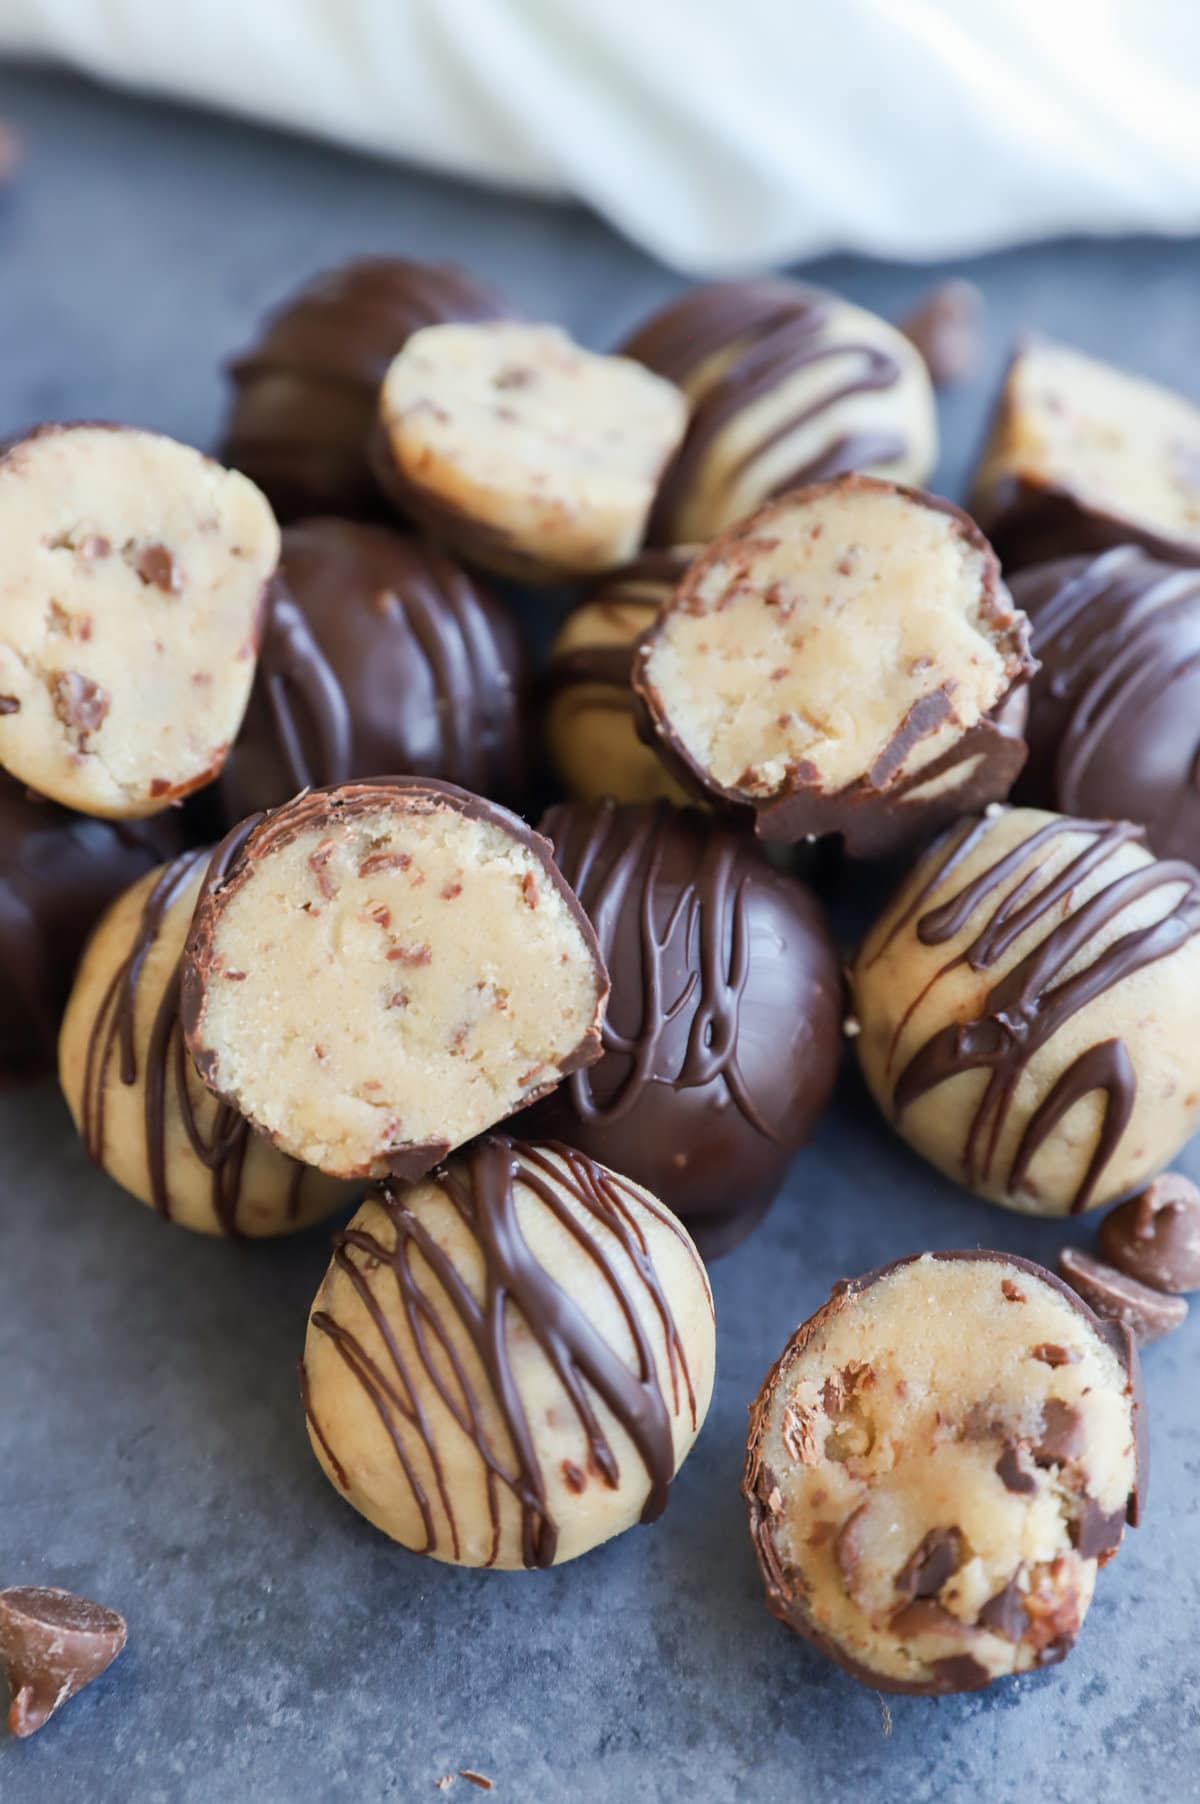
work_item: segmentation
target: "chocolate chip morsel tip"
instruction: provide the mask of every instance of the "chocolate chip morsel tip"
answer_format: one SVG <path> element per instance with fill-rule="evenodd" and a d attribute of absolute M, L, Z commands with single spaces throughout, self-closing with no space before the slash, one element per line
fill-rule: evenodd
<path fill-rule="evenodd" d="M 687 786 L 732 807 L 752 810 L 759 837 L 787 841 L 838 833 L 851 853 L 865 857 L 892 852 L 956 816 L 1005 797 L 1024 760 L 1025 748 L 1006 707 L 1033 670 L 1026 617 L 1011 603 L 994 552 L 972 520 L 947 501 L 872 478 L 847 476 L 782 496 L 716 540 L 689 568 L 674 596 L 635 648 L 631 682 L 642 706 L 641 729 L 655 736 L 660 753 Z"/>
<path fill-rule="evenodd" d="M 12 1695 L 8 1719 L 9 1733 L 25 1738 L 40 1729 L 64 1702 L 102 1674 L 123 1650 L 127 1636 L 126 1622 L 117 1612 L 64 1590 L 26 1585 L 0 1591 L 0 1663 L 6 1671 Z"/>
<path fill-rule="evenodd" d="M 501 806 L 435 780 L 396 775 L 312 791 L 235 829 L 218 849 L 198 902 L 184 955 L 181 1012 L 187 1046 L 205 1083 L 292 1155 L 336 1177 L 420 1177 L 456 1146 L 552 1089 L 564 1076 L 599 1057 L 608 978 L 592 926 L 555 865 L 551 844 Z"/>
<path fill-rule="evenodd" d="M 1167 1170 L 1144 1189 L 1115 1208 L 1101 1222 L 1098 1234 L 1100 1251 L 1108 1261 L 1142 1283 L 1162 1292 L 1177 1294 L 1200 1290 L 1200 1189 L 1182 1173 Z"/>
<path fill-rule="evenodd" d="M 744 1485 L 750 1530 L 771 1611 L 855 1678 L 878 1689 L 929 1695 L 980 1688 L 1007 1674 L 1056 1662 L 1069 1652 L 1091 1599 L 1097 1569 L 1117 1551 L 1125 1522 L 1137 1523 L 1146 1480 L 1145 1410 L 1136 1351 L 1128 1329 L 1101 1321 L 1068 1286 L 1027 1259 L 974 1249 L 911 1256 L 836 1286 L 828 1302 L 794 1333 L 752 1405 Z"/>
<path fill-rule="evenodd" d="M 1101 1319 L 1125 1326 L 1139 1346 L 1147 1345 L 1164 1337 L 1182 1325 L 1188 1314 L 1188 1303 L 1180 1296 L 1166 1294 L 1125 1271 L 1074 1247 L 1067 1247 L 1059 1254 L 1059 1273 Z"/>

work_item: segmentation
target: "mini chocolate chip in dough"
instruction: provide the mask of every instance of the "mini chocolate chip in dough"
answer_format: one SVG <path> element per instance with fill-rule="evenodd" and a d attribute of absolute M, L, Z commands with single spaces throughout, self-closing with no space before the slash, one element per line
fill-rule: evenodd
<path fill-rule="evenodd" d="M 466 1566 L 510 1569 L 558 1564 L 663 1511 L 671 1479 L 694 1442 L 709 1405 L 716 1362 L 712 1297 L 700 1258 L 681 1224 L 649 1193 L 574 1149 L 484 1137 L 422 1181 L 373 1194 L 340 1237 L 311 1315 L 300 1376 L 313 1452 L 333 1484 L 371 1523 L 413 1551 Z"/>
<path fill-rule="evenodd" d="M 197 1232 L 243 1238 L 271 1237 L 296 1231 L 353 1202 L 354 1190 L 289 1158 L 206 1088 L 183 1048 L 179 1018 L 180 959 L 195 903 L 210 862 L 208 851 L 192 851 L 151 872 L 118 897 L 100 919 L 84 950 L 59 1035 L 59 1077 L 66 1100 L 90 1157 L 130 1193 L 166 1219 Z M 236 969 L 226 967 L 220 978 L 226 984 L 244 980 Z"/>
<path fill-rule="evenodd" d="M 1007 570 L 1120 545 L 1139 544 L 1153 556 L 1186 565 L 1200 561 L 1200 406 L 1188 398 L 1059 343 L 1032 337 L 1019 347 L 1009 367 L 973 487 L 970 510 L 995 544 Z"/>
<path fill-rule="evenodd" d="M 1140 1345 L 1146 1345 L 1164 1337 L 1182 1325 L 1188 1314 L 1188 1304 L 1184 1299 L 1155 1289 L 1130 1274 L 1093 1257 L 1079 1249 L 1067 1247 L 1060 1254 L 1058 1264 L 1060 1274 L 1102 1318 L 1125 1325 Z"/>
<path fill-rule="evenodd" d="M 0 452 L 0 532 L 6 549 L 0 579 L 0 690 L 9 700 L 0 713 L 0 765 L 41 794 L 94 815 L 129 818 L 153 814 L 215 777 L 243 716 L 252 680 L 267 583 L 279 555 L 279 532 L 266 501 L 249 481 L 171 439 L 121 426 L 43 426 Z"/>
<path fill-rule="evenodd" d="M 1200 1048 L 1191 1019 L 1200 976 L 1200 876 L 1189 864 L 1153 859 L 1138 827 L 1019 809 L 998 809 L 954 827 L 922 857 L 867 935 L 853 965 L 851 1006 L 861 1028 L 855 1044 L 867 1084 L 889 1120 L 916 1151 L 978 1195 L 1032 1215 L 1064 1215 L 1099 1207 L 1147 1183 L 1200 1125 Z"/>
<path fill-rule="evenodd" d="M 1098 1320 L 1068 1287 L 1029 1262 L 1004 1254 L 971 1251 L 918 1255 L 836 1287 L 829 1303 L 795 1333 L 753 1404 L 743 1487 L 756 1551 L 772 1611 L 863 1682 L 881 1689 L 934 1693 L 974 1687 L 1064 1658 L 1089 1606 L 1098 1566 L 1116 1549 L 1124 1520 L 1134 1521 L 1145 1465 L 1136 1355 L 1129 1334 Z M 1056 1366 L 1031 1357 L 1031 1346 L 1062 1346 L 1075 1356 Z M 1021 1308 L 1011 1308 L 1001 1287 L 1005 1279 L 1022 1294 Z M 802 1449 L 793 1430 L 798 1417 L 807 1425 Z"/>
<path fill-rule="evenodd" d="M 850 476 L 783 496 L 723 535 L 692 563 L 674 595 L 636 647 L 632 680 L 661 753 L 685 782 L 729 806 L 751 811 L 760 837 L 787 841 L 836 832 L 853 854 L 870 855 L 896 849 L 965 810 L 1004 797 L 1024 759 L 1023 741 L 998 714 L 1030 671 L 1027 620 L 1011 603 L 990 547 L 967 516 L 941 500 L 864 477 Z"/>
<path fill-rule="evenodd" d="M 625 358 L 600 356 L 582 349 L 556 326 L 491 323 L 433 326 L 415 334 L 389 368 L 380 396 L 380 477 L 401 507 L 468 560 L 509 575 L 540 581 L 598 573 L 627 561 L 640 549 L 661 469 L 683 436 L 687 402 L 677 388 Z"/>
<path fill-rule="evenodd" d="M 24 1738 L 40 1730 L 62 1704 L 99 1676 L 110 1666 L 126 1645 L 127 1625 L 119 1613 L 65 1590 L 25 1585 L 0 1591 L 0 1664 L 5 1670 L 13 1696 L 7 1722 L 10 1733 Z"/>
<path fill-rule="evenodd" d="M 1133 1278 L 1160 1291 L 1180 1294 L 1200 1289 L 1200 1189 L 1182 1173 L 1168 1171 L 1154 1180 L 1146 1189 L 1113 1209 L 1101 1222 L 1098 1234 L 1099 1249 L 1105 1258 Z"/>
<path fill-rule="evenodd" d="M 390 777 L 313 790 L 233 831 L 219 851 L 197 906 L 184 957 L 182 1015 L 188 1047 L 206 1083 L 291 1155 L 335 1177 L 420 1176 L 453 1148 L 554 1087 L 564 1075 L 597 1058 L 608 982 L 593 930 L 555 865 L 551 845 L 500 806 L 433 779 Z"/>

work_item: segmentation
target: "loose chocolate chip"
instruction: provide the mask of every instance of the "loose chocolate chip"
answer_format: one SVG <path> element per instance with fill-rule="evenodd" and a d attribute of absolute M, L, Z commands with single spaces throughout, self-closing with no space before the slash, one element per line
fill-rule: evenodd
<path fill-rule="evenodd" d="M 1098 1236 L 1100 1253 L 1112 1264 L 1135 1279 L 1158 1290 L 1176 1294 L 1200 1289 L 1200 1189 L 1181 1173 L 1166 1172 L 1136 1196 L 1111 1211 L 1101 1223 Z"/>
<path fill-rule="evenodd" d="M 1084 1450 L 1086 1439 L 1082 1415 L 1075 1407 L 1058 1398 L 1048 1398 L 1042 1406 L 1042 1429 L 1040 1438 L 1033 1448 L 1034 1459 L 1038 1465 L 1062 1464 L 1078 1456 Z"/>
<path fill-rule="evenodd" d="M 1021 1640 L 1029 1621 L 1024 1608 L 1024 1596 L 1019 1583 L 1021 1569 L 1019 1568 L 1006 1585 L 983 1605 L 979 1613 L 978 1624 L 1014 1643 Z"/>
<path fill-rule="evenodd" d="M 1100 1317 L 1127 1326 L 1140 1346 L 1158 1340 L 1181 1325 L 1189 1312 L 1185 1299 L 1153 1289 L 1136 1278 L 1077 1249 L 1064 1247 L 1058 1262 L 1059 1273 Z"/>
<path fill-rule="evenodd" d="M 1024 1449 L 1015 1445 L 1008 1445 L 997 1461 L 994 1469 L 1008 1491 L 1018 1494 L 1034 1493 L 1037 1487 L 1036 1475 L 1027 1467 Z"/>
<path fill-rule="evenodd" d="M 964 1543 L 961 1530 L 956 1527 L 939 1527 L 929 1531 L 896 1576 L 895 1589 L 910 1599 L 931 1597 L 937 1594 L 962 1563 Z"/>
<path fill-rule="evenodd" d="M 127 1633 L 125 1621 L 117 1612 L 62 1590 L 39 1587 L 17 1587 L 0 1592 L 0 1662 L 6 1671 L 12 1695 L 7 1727 L 15 1736 L 26 1737 L 41 1728 L 59 1706 L 106 1670 L 124 1647 Z"/>
<path fill-rule="evenodd" d="M 935 386 L 941 390 L 970 377 L 978 363 L 982 347 L 983 298 L 978 288 L 965 280 L 953 280 L 943 284 L 924 297 L 900 323 L 900 329 L 924 358 Z"/>

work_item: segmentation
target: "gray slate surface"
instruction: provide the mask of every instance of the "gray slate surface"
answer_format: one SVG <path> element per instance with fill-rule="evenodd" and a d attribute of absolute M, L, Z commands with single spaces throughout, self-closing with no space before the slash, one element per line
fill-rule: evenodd
<path fill-rule="evenodd" d="M 1147 1358 L 1157 1462 L 1148 1523 L 1104 1576 L 1080 1646 L 1063 1669 L 953 1701 L 881 1699 L 836 1674 L 764 1612 L 737 1493 L 746 1405 L 789 1331 L 842 1276 L 915 1248 L 987 1243 L 1051 1260 L 1064 1233 L 964 1198 L 888 1136 L 849 1073 L 836 1109 L 762 1231 L 714 1273 L 721 1339 L 719 1385 L 708 1425 L 663 1521 L 550 1575 L 470 1575 L 405 1556 L 360 1522 L 324 1482 L 308 1452 L 293 1377 L 307 1305 L 326 1261 L 327 1232 L 252 1250 L 212 1244 L 163 1226 L 89 1167 L 53 1092 L 0 1099 L 0 1583 L 53 1582 L 87 1591 L 127 1612 L 131 1647 L 120 1663 L 29 1744 L 0 1738 L 2 1804 L 220 1804 L 435 1799 L 434 1780 L 467 1765 L 492 1776 L 497 1800 L 662 1801 L 986 1800 L 990 1804 L 1196 1798 L 1200 1707 L 1197 1320 Z M 514 202 L 229 124 L 96 93 L 66 79 L 0 70 L 0 110 L 27 133 L 24 179 L 0 204 L 0 427 L 48 416 L 120 417 L 208 443 L 223 405 L 217 362 L 244 340 L 261 306 L 315 266 L 368 250 L 458 257 L 602 346 L 677 282 L 578 211 Z M 991 380 L 1014 331 L 1031 321 L 1163 377 L 1200 386 L 1200 245 L 1056 244 L 988 258 L 968 268 L 989 296 Z M 940 273 L 835 258 L 813 272 L 868 304 L 894 314 Z M 981 429 L 987 380 L 947 400 L 944 487 L 954 493 Z M 481 1796 L 459 1779 L 449 1797 Z"/>

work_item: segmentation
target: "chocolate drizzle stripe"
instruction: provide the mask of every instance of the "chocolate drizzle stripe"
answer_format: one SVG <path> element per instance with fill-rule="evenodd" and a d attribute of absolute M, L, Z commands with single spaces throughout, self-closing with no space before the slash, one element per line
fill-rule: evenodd
<path fill-rule="evenodd" d="M 967 1129 L 961 1160 L 968 1185 L 989 1179 L 1020 1078 L 1034 1057 L 1075 1014 L 1149 965 L 1173 953 L 1200 930 L 1200 874 L 1179 862 L 1155 861 L 1115 876 L 1060 921 L 989 990 L 979 1014 L 967 1023 L 952 1022 L 932 1035 L 908 1060 L 893 1086 L 894 1117 L 948 1080 L 971 1070 L 987 1071 L 987 1082 Z M 919 1004 L 943 976 L 965 964 L 981 972 L 998 963 L 1025 932 L 1046 922 L 1084 880 L 1098 872 L 1122 846 L 1143 837 L 1132 825 L 1053 819 L 988 866 L 945 903 L 928 910 L 917 919 L 916 936 L 925 945 L 945 944 L 963 933 L 975 911 L 1013 879 L 967 947 L 939 969 L 901 1021 L 890 1054 Z M 1095 1150 L 1070 1205 L 1073 1213 L 1085 1209 L 1133 1114 L 1138 1078 L 1124 1043 L 1111 1039 L 1085 1050 L 1061 1075 L 1026 1126 L 1005 1181 L 1009 1190 L 1022 1184 L 1039 1149 L 1072 1106 L 1092 1093 L 1104 1095 L 1104 1114 Z M 1069 969 L 1092 942 L 1138 902 L 1173 887 L 1181 891 L 1167 914 L 1149 925 L 1120 934 L 1078 970 Z M 1039 889 L 1033 888 L 1041 869 L 1037 856 L 1058 840 L 1082 836 L 1085 846 Z M 921 893 L 924 901 L 981 835 L 977 825 L 950 847 Z"/>
<path fill-rule="evenodd" d="M 385 1189 L 378 1198 L 394 1233 L 391 1247 L 368 1231 L 351 1227 L 335 1240 L 334 1266 L 346 1276 L 377 1329 L 390 1371 L 385 1369 L 326 1310 L 313 1314 L 312 1328 L 328 1337 L 369 1396 L 389 1435 L 421 1516 L 427 1553 L 438 1551 L 436 1523 L 404 1439 L 403 1425 L 415 1431 L 435 1478 L 456 1559 L 460 1553 L 459 1533 L 432 1424 L 420 1402 L 420 1373 L 473 1444 L 484 1467 L 491 1529 L 488 1566 L 498 1559 L 502 1529 L 501 1492 L 509 1492 L 521 1510 L 522 1561 L 527 1566 L 549 1566 L 555 1559 L 559 1531 L 550 1511 L 545 1480 L 511 1361 L 509 1308 L 520 1314 L 565 1389 L 588 1444 L 587 1469 L 615 1489 L 620 1479 L 618 1464 L 591 1402 L 592 1391 L 605 1403 L 633 1442 L 651 1480 L 643 1522 L 660 1515 L 675 1466 L 670 1415 L 679 1411 L 682 1376 L 694 1427 L 696 1404 L 684 1348 L 630 1204 L 647 1205 L 623 1180 L 568 1147 L 541 1148 L 495 1137 L 474 1144 L 457 1167 L 442 1168 L 432 1176 L 481 1250 L 484 1267 L 484 1296 L 477 1300 L 438 1241 L 405 1203 L 405 1193 Z M 535 1256 L 518 1224 L 516 1184 L 521 1184 L 577 1241 L 612 1292 L 632 1336 L 636 1370 L 630 1370 Z M 476 1394 L 440 1312 L 421 1285 L 421 1267 L 427 1268 L 485 1372 L 490 1395 L 502 1417 L 512 1454 L 505 1459 L 488 1443 L 484 1398 Z M 672 1386 L 669 1408 L 636 1302 L 605 1243 L 612 1239 L 631 1265 L 662 1326 Z M 402 1349 L 372 1280 L 380 1268 L 390 1272 L 417 1363 Z M 563 1191 L 584 1214 L 582 1223 L 564 1199 Z M 681 1233 L 662 1210 L 656 1218 Z"/>
<path fill-rule="evenodd" d="M 286 594 L 275 595 L 261 655 L 261 671 L 268 705 L 292 785 L 295 791 L 320 783 L 339 783 L 352 775 L 352 722 L 345 694 L 299 608 Z M 319 753 L 315 766 L 305 752 L 299 716 L 309 721 Z"/>

